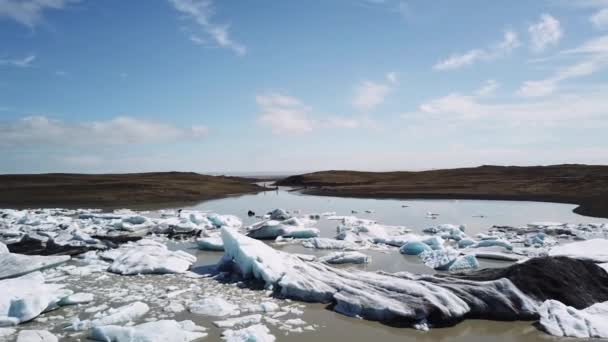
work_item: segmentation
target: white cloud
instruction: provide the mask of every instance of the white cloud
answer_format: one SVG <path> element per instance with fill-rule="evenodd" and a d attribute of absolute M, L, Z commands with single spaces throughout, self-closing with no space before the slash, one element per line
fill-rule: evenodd
<path fill-rule="evenodd" d="M 510 102 L 487 102 L 478 97 L 454 93 L 421 104 L 416 112 L 403 114 L 404 117 L 410 119 L 415 118 L 435 121 L 438 120 L 488 120 L 505 123 L 530 122 L 552 123 L 557 122 L 576 122 L 587 119 L 600 119 L 605 120 L 608 112 L 608 103 L 605 99 L 608 93 L 604 87 L 595 91 L 586 91 L 578 93 L 566 94 L 556 97 Z"/>
<path fill-rule="evenodd" d="M 142 120 L 130 117 L 117 117 L 107 121 L 99 121 L 75 123 L 68 123 L 51 119 L 45 116 L 29 116 L 16 121 L 0 123 L 0 146 L 32 145 L 39 146 L 49 145 L 72 146 L 140 144 L 173 142 L 182 140 L 197 139 L 204 137 L 207 133 L 207 128 L 203 126 L 192 126 L 188 128 L 182 128 L 169 124 Z"/>
<path fill-rule="evenodd" d="M 168 0 L 176 10 L 190 17 L 197 24 L 202 27 L 206 34 L 220 47 L 230 49 L 238 55 L 245 55 L 248 49 L 242 44 L 232 39 L 229 32 L 230 25 L 226 24 L 215 24 L 210 20 L 214 13 L 213 3 L 212 0 Z M 190 40 L 197 44 L 204 44 L 205 41 L 196 35 L 190 35 Z"/>
<path fill-rule="evenodd" d="M 351 129 L 360 128 L 362 119 L 350 116 L 322 115 L 325 118 L 321 119 L 313 118 L 313 109 L 295 97 L 275 92 L 256 96 L 256 102 L 260 112 L 257 120 L 262 124 L 269 126 L 274 134 L 298 134 L 309 133 L 318 128 L 342 128 Z"/>
<path fill-rule="evenodd" d="M 555 92 L 558 88 L 560 83 L 568 80 L 588 76 L 608 67 L 608 36 L 603 36 L 597 38 L 591 39 L 575 49 L 565 50 L 560 54 L 571 54 L 581 56 L 581 60 L 574 64 L 561 67 L 555 71 L 553 75 L 546 79 L 542 80 L 537 80 L 525 81 L 516 94 L 525 97 L 534 97 L 547 96 Z"/>
<path fill-rule="evenodd" d="M 269 125 L 273 133 L 278 134 L 303 133 L 309 132 L 313 130 L 313 121 L 307 117 L 311 110 L 311 108 L 302 104 L 298 99 L 278 93 L 272 93 L 270 94 L 256 96 L 256 102 L 260 110 L 259 120 L 262 124 Z"/>
<path fill-rule="evenodd" d="M 59 10 L 65 8 L 70 3 L 78 2 L 80 0 L 0 0 L 0 18 L 5 17 L 15 21 L 30 28 L 34 28 L 43 18 L 43 12 L 50 9 Z"/>
<path fill-rule="evenodd" d="M 608 8 L 603 8 L 591 16 L 590 19 L 591 22 L 596 28 L 601 29 L 607 29 L 608 27 Z"/>
<path fill-rule="evenodd" d="M 538 22 L 529 26 L 528 31 L 530 35 L 530 39 L 531 49 L 536 52 L 543 52 L 547 47 L 558 44 L 564 34 L 559 21 L 549 14 L 542 14 Z"/>
<path fill-rule="evenodd" d="M 353 101 L 353 106 L 357 109 L 363 111 L 368 111 L 383 103 L 386 97 L 391 91 L 391 87 L 385 84 L 368 81 L 364 81 L 355 87 L 355 97 Z"/>
<path fill-rule="evenodd" d="M 453 54 L 447 58 L 439 61 L 433 67 L 434 70 L 439 71 L 451 70 L 461 68 L 482 61 L 489 61 L 504 56 L 520 46 L 520 42 L 516 33 L 512 31 L 505 31 L 503 38 L 500 42 L 487 48 L 479 48 L 470 50 L 464 53 L 457 53 Z"/>
<path fill-rule="evenodd" d="M 498 82 L 494 80 L 490 79 L 485 82 L 483 86 L 476 91 L 476 95 L 482 97 L 488 96 L 493 94 L 499 87 L 500 86 Z"/>
<path fill-rule="evenodd" d="M 31 67 L 33 62 L 35 61 L 36 57 L 35 55 L 29 55 L 25 57 L 20 59 L 0 59 L 0 66 L 5 65 L 23 68 Z"/>

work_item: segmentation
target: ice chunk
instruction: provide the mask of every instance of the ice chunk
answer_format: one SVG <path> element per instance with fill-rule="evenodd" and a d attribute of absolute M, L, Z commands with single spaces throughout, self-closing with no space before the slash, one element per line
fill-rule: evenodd
<path fill-rule="evenodd" d="M 208 214 L 207 219 L 217 228 L 227 227 L 239 229 L 242 225 L 242 221 L 237 217 L 233 215 L 217 215 L 219 214 Z"/>
<path fill-rule="evenodd" d="M 117 250 L 104 253 L 103 257 L 115 259 L 108 269 L 112 272 L 125 275 L 142 274 L 184 273 L 185 273 L 196 260 L 196 257 L 188 253 L 181 251 L 170 251 L 164 244 L 151 240 L 144 239 L 137 242 L 124 245 Z"/>
<path fill-rule="evenodd" d="M 47 330 L 23 330 L 18 333 L 17 342 L 57 342 L 58 338 Z"/>
<path fill-rule="evenodd" d="M 136 302 L 117 308 L 108 310 L 100 315 L 96 315 L 98 318 L 91 320 L 85 320 L 81 321 L 76 318 L 72 323 L 68 330 L 79 331 L 85 330 L 94 327 L 124 323 L 137 319 L 145 315 L 149 310 L 149 306 L 142 302 Z"/>
<path fill-rule="evenodd" d="M 0 242 L 0 254 L 10 253 L 9 252 L 9 250 L 6 245 L 2 242 Z"/>
<path fill-rule="evenodd" d="M 7 326 L 14 325 L 31 320 L 46 311 L 57 307 L 59 302 L 64 298 L 72 294 L 71 290 L 64 289 L 63 285 L 55 284 L 46 284 L 43 275 L 39 272 L 34 272 L 18 278 L 1 280 L 0 285 L 0 326 Z"/>
<path fill-rule="evenodd" d="M 231 315 L 238 312 L 238 306 L 228 302 L 220 297 L 207 297 L 198 301 L 191 303 L 189 308 L 190 312 L 197 314 L 212 316 L 218 316 L 218 317 Z"/>
<path fill-rule="evenodd" d="M 59 303 L 59 305 L 70 305 L 86 303 L 92 302 L 94 299 L 94 295 L 91 293 L 77 293 L 72 295 L 71 295 L 62 299 Z"/>
<path fill-rule="evenodd" d="M 458 241 L 458 248 L 466 248 L 472 246 L 476 244 L 476 241 L 473 240 L 468 238 L 465 238 Z"/>
<path fill-rule="evenodd" d="M 196 340 L 207 336 L 206 329 L 196 325 L 191 321 L 160 320 L 160 321 L 149 322 L 130 327 L 123 327 L 114 325 L 110 325 L 94 327 L 90 332 L 88 338 L 99 341 L 124 342 L 186 342 Z"/>
<path fill-rule="evenodd" d="M 225 340 L 229 342 L 275 342 L 275 337 L 270 334 L 270 330 L 265 326 L 261 324 L 257 324 L 246 328 L 238 330 L 227 330 L 223 332 L 222 337 Z"/>
<path fill-rule="evenodd" d="M 514 249 L 513 248 L 512 244 L 508 241 L 501 239 L 486 239 L 479 241 L 474 245 L 470 246 L 473 248 L 490 247 L 498 246 L 510 251 L 510 250 Z"/>
<path fill-rule="evenodd" d="M 220 321 L 214 321 L 213 324 L 220 328 L 231 328 L 237 326 L 241 326 L 255 324 L 261 323 L 262 315 L 258 314 L 253 314 L 255 315 L 251 315 L 234 318 L 224 320 Z"/>
<path fill-rule="evenodd" d="M 555 300 L 547 300 L 541 306 L 539 310 L 541 327 L 548 333 L 555 336 L 564 337 L 591 338 L 608 338 L 608 302 L 599 303 L 582 310 L 578 310 Z"/>
<path fill-rule="evenodd" d="M 247 236 L 258 239 L 274 239 L 280 236 L 284 237 L 301 238 L 311 238 L 319 235 L 319 229 L 306 226 L 312 223 L 307 220 L 293 217 L 284 221 L 270 220 L 263 223 L 250 229 Z"/>
<path fill-rule="evenodd" d="M 447 249 L 433 250 L 424 252 L 419 255 L 423 262 L 428 266 L 434 269 L 439 270 L 448 270 L 451 265 L 455 262 L 460 253 L 452 248 L 445 248 Z"/>
<path fill-rule="evenodd" d="M 0 328 L 0 341 L 8 340 L 8 337 L 12 335 L 16 332 L 16 329 L 12 328 Z"/>
<path fill-rule="evenodd" d="M 592 239 L 587 241 L 574 242 L 563 245 L 553 247 L 549 252 L 549 256 L 566 256 L 574 258 L 591 260 L 598 263 L 608 263 L 608 240 L 604 239 Z"/>
<path fill-rule="evenodd" d="M 327 238 L 311 238 L 303 241 L 302 245 L 307 248 L 326 249 L 354 250 L 359 249 L 359 246 L 355 243 L 349 241 L 339 240 Z"/>
<path fill-rule="evenodd" d="M 334 252 L 317 259 L 321 262 L 332 264 L 363 264 L 371 262 L 371 257 L 359 252 Z"/>
<path fill-rule="evenodd" d="M 16 277 L 32 272 L 49 268 L 62 264 L 71 259 L 69 256 L 43 256 L 31 255 L 33 256 L 11 253 L 0 254 L 0 279 Z"/>
<path fill-rule="evenodd" d="M 400 252 L 401 254 L 410 255 L 419 255 L 424 252 L 431 251 L 431 247 L 429 245 L 419 241 L 413 241 L 405 243 L 402 247 L 401 245 Z"/>
<path fill-rule="evenodd" d="M 460 256 L 456 258 L 453 263 L 450 264 L 447 270 L 452 272 L 457 271 L 469 270 L 478 268 L 479 267 L 479 263 L 475 255 L 466 255 L 464 256 Z"/>
<path fill-rule="evenodd" d="M 224 249 L 223 243 L 221 237 L 205 237 L 207 238 L 202 238 L 197 240 L 197 242 L 199 249 L 203 250 L 216 251 L 223 251 Z"/>
<path fill-rule="evenodd" d="M 271 220 L 280 220 L 278 221 L 286 220 L 292 217 L 291 215 L 287 213 L 284 209 L 276 208 L 278 209 L 275 209 L 269 213 L 269 216 Z"/>

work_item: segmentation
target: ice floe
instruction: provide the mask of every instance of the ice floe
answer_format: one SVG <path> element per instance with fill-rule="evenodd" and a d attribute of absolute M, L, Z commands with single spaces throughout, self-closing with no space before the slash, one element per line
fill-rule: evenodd
<path fill-rule="evenodd" d="M 333 252 L 322 257 L 318 258 L 318 261 L 330 264 L 365 264 L 371 262 L 371 257 L 362 253 L 358 252 Z"/>
<path fill-rule="evenodd" d="M 23 330 L 18 333 L 17 342 L 57 342 L 58 338 L 50 332 L 45 330 Z"/>
<path fill-rule="evenodd" d="M 158 321 L 144 323 L 130 327 L 126 326 L 107 325 L 94 327 L 90 332 L 88 336 L 91 340 L 118 342 L 186 342 L 196 340 L 207 336 L 206 329 L 196 325 L 191 321 L 160 320 Z"/>
<path fill-rule="evenodd" d="M 2 253 L 0 256 L 0 279 L 16 277 L 39 270 L 40 270 L 56 266 L 64 263 L 70 260 L 70 256 L 33 256 L 10 253 Z"/>
<path fill-rule="evenodd" d="M 543 303 L 539 309 L 540 317 L 539 325 L 549 334 L 562 337 L 591 338 L 608 338 L 608 302 L 598 303 L 582 310 L 578 310 L 555 300 L 548 300 Z"/>
<path fill-rule="evenodd" d="M 261 324 L 256 324 L 246 328 L 235 330 L 229 329 L 224 331 L 222 335 L 223 339 L 229 342 L 271 342 L 275 341 L 275 337 L 271 334 L 269 329 L 265 326 Z"/>
<path fill-rule="evenodd" d="M 17 278 L 0 280 L 0 326 L 8 326 L 15 325 L 32 320 L 39 315 L 44 312 L 58 307 L 61 300 L 71 295 L 73 291 L 64 288 L 65 285 L 45 283 L 45 277 L 39 272 L 35 272 Z"/>
<path fill-rule="evenodd" d="M 145 239 L 136 242 L 123 245 L 119 248 L 103 254 L 103 258 L 114 260 L 107 270 L 112 272 L 125 275 L 143 274 L 183 273 L 187 271 L 196 260 L 196 257 L 183 251 L 170 251 L 166 245 L 152 240 Z"/>

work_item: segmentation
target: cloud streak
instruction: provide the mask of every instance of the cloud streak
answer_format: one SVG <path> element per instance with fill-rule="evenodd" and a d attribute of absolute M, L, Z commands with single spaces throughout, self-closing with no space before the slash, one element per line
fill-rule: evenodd
<path fill-rule="evenodd" d="M 75 3 L 80 0 L 0 0 L 0 18 L 7 18 L 15 21 L 18 23 L 28 27 L 33 28 L 43 20 L 43 13 L 48 10 L 61 10 L 71 3 Z"/>
<path fill-rule="evenodd" d="M 438 71 L 444 71 L 457 69 L 475 64 L 476 63 L 484 61 L 490 61 L 500 57 L 504 56 L 521 45 L 516 33 L 512 31 L 506 31 L 503 36 L 503 39 L 499 42 L 486 48 L 480 48 L 472 49 L 464 53 L 455 53 L 444 59 L 439 61 L 433 66 L 433 70 Z"/>
<path fill-rule="evenodd" d="M 210 0 L 168 0 L 171 5 L 179 12 L 187 16 L 203 29 L 204 32 L 220 47 L 229 49 L 241 56 L 247 54 L 247 48 L 242 44 L 234 40 L 230 36 L 230 24 L 216 24 L 211 22 L 211 18 L 214 13 L 213 2 Z M 189 39 L 200 46 L 205 44 L 205 40 L 195 35 L 190 35 Z"/>
<path fill-rule="evenodd" d="M 0 59 L 0 66 L 11 66 L 21 68 L 26 68 L 31 67 L 33 62 L 35 61 L 36 57 L 35 55 L 29 55 L 25 57 L 20 59 Z"/>
<path fill-rule="evenodd" d="M 125 116 L 117 117 L 107 121 L 99 121 L 75 123 L 68 123 L 51 119 L 45 116 L 29 116 L 13 122 L 0 123 L 0 146 L 10 147 L 17 146 L 78 146 L 115 145 L 165 143 L 203 138 L 207 133 L 207 128 L 203 126 L 192 126 L 188 128 L 182 128 L 169 124 L 143 120 Z"/>

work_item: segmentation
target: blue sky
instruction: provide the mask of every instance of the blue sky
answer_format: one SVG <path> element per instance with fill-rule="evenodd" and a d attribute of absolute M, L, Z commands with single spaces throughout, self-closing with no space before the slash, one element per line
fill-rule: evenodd
<path fill-rule="evenodd" d="M 363 0 L 257 1 L 221 0 L 0 0 L 0 173 L 75 172 L 123 172 L 177 170 L 205 172 L 295 172 L 326 169 L 407 170 L 492 164 L 525 165 L 564 163 L 608 164 L 608 0 L 466 1 Z"/>

